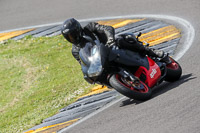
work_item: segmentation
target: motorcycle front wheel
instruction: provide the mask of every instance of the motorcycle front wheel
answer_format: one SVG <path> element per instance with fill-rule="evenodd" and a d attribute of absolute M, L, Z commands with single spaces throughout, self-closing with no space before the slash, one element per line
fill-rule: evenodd
<path fill-rule="evenodd" d="M 145 83 L 140 80 L 137 81 L 137 83 L 132 83 L 132 81 L 126 79 L 118 74 L 114 74 L 114 76 L 113 74 L 109 80 L 110 85 L 117 91 L 122 94 L 132 99 L 143 101 L 150 99 L 152 95 L 152 91 Z"/>

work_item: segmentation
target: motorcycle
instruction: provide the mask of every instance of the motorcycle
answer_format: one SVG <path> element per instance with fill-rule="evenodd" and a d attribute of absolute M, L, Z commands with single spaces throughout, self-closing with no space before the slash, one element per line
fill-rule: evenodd
<path fill-rule="evenodd" d="M 171 57 L 167 57 L 170 59 L 170 63 L 166 63 L 161 60 L 163 59 L 156 58 L 152 58 L 146 55 L 142 55 L 142 54 L 125 49 L 120 49 L 116 46 L 111 48 L 108 47 L 98 41 L 98 37 L 94 40 L 87 36 L 83 37 L 88 41 L 83 48 L 79 51 L 79 55 L 81 62 L 81 66 L 84 77 L 85 80 L 91 84 L 97 83 L 98 84 L 104 85 L 108 87 L 113 88 L 120 93 L 132 99 L 138 100 L 142 100 L 142 101 L 150 99 L 152 95 L 152 88 L 160 84 L 164 81 L 172 82 L 177 81 L 181 77 L 182 71 L 181 67 L 178 62 L 177 62 Z"/>

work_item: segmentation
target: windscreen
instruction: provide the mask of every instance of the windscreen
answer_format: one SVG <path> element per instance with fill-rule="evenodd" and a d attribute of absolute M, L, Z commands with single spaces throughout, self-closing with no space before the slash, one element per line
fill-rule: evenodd
<path fill-rule="evenodd" d="M 91 55 L 91 50 L 93 46 L 91 43 L 86 43 L 84 47 L 82 48 L 81 49 L 79 53 L 80 58 L 82 63 L 88 66 L 89 66 L 90 63 L 89 58 Z"/>

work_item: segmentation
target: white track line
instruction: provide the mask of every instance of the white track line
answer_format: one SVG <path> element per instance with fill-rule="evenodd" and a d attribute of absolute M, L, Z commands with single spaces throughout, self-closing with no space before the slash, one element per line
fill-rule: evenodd
<path fill-rule="evenodd" d="M 61 130 L 56 133 L 64 133 L 68 131 L 66 130 L 68 130 L 83 122 L 92 117 L 106 109 L 113 105 L 126 98 L 127 97 L 123 96 L 121 98 L 114 101 L 108 104 L 94 112 L 84 117 L 78 121 L 71 125 L 67 127 L 62 129 L 63 130 Z"/>

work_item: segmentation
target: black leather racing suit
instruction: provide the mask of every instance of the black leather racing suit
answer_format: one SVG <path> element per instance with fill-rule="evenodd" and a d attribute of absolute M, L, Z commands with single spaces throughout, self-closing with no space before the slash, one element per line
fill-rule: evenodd
<path fill-rule="evenodd" d="M 93 22 L 91 22 L 84 27 L 83 28 L 83 34 L 84 34 L 91 37 L 93 39 L 95 39 L 94 34 L 97 35 L 101 43 L 110 45 L 109 44 L 114 42 L 115 38 L 114 35 L 115 37 L 115 31 L 113 27 L 111 26 L 101 25 L 97 23 Z M 81 46 L 84 46 L 86 42 L 84 41 L 86 40 L 82 39 L 80 44 L 77 46 L 73 44 L 72 47 L 72 54 L 76 60 L 80 63 L 79 54 L 79 53 Z"/>
<path fill-rule="evenodd" d="M 91 37 L 92 39 L 96 39 L 95 38 L 93 34 L 93 33 L 98 36 L 99 40 L 104 44 L 108 44 L 108 45 L 112 44 L 115 40 L 115 31 L 113 27 L 111 26 L 101 25 L 97 23 L 93 22 L 91 22 L 83 28 L 83 34 L 84 34 Z M 145 48 L 142 44 L 138 42 L 138 43 L 131 44 L 127 42 L 122 38 L 118 38 L 117 41 L 116 46 L 117 44 L 120 48 L 132 50 L 136 52 L 141 52 L 151 56 L 158 57 L 154 52 L 150 49 Z M 79 53 L 81 46 L 84 46 L 86 42 L 84 41 L 86 40 L 82 39 L 80 44 L 77 46 L 73 44 L 72 47 L 72 54 L 76 60 L 80 63 L 79 54 Z"/>

